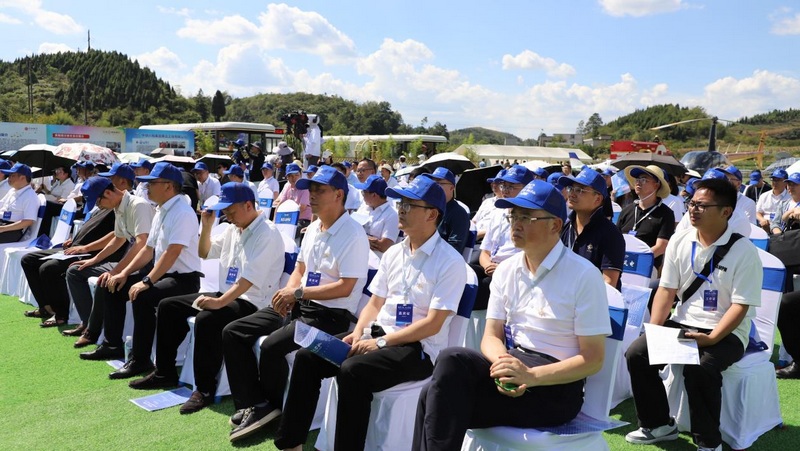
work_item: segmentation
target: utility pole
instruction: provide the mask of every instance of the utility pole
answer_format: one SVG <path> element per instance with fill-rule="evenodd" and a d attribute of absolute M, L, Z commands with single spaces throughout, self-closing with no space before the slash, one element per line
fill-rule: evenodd
<path fill-rule="evenodd" d="M 87 30 L 87 53 L 91 51 L 91 41 L 90 30 Z"/>
<path fill-rule="evenodd" d="M 87 96 L 87 91 L 86 80 L 84 76 L 83 81 L 83 100 L 84 120 L 84 124 L 88 126 L 88 117 Z"/>
<path fill-rule="evenodd" d="M 28 90 L 27 88 L 28 100 L 29 114 L 32 118 L 33 112 L 33 85 L 31 67 L 31 58 L 28 58 L 27 63 L 27 80 Z"/>

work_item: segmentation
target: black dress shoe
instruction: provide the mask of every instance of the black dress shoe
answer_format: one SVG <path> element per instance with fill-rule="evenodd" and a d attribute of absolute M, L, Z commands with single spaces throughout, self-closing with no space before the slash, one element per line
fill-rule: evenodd
<path fill-rule="evenodd" d="M 177 387 L 178 383 L 178 379 L 177 376 L 163 376 L 158 374 L 157 370 L 150 373 L 144 377 L 130 382 L 128 387 L 135 389 L 147 390 L 154 389 L 171 389 Z"/>
<path fill-rule="evenodd" d="M 80 358 L 86 360 L 115 360 L 124 358 L 124 349 L 121 347 L 111 347 L 104 343 L 92 351 L 80 353 Z"/>
<path fill-rule="evenodd" d="M 154 370 L 154 365 L 148 360 L 140 362 L 133 358 L 130 358 L 120 369 L 109 374 L 109 379 L 121 379 L 130 378 L 141 374 L 150 372 Z"/>
<path fill-rule="evenodd" d="M 207 406 L 213 401 L 213 397 L 211 395 L 207 396 L 197 391 L 194 391 L 189 399 L 181 406 L 179 410 L 180 414 L 190 414 L 201 410 Z"/>
<path fill-rule="evenodd" d="M 776 377 L 783 379 L 800 379 L 800 365 L 797 364 L 797 362 L 792 362 L 791 364 L 784 368 L 776 371 Z"/>

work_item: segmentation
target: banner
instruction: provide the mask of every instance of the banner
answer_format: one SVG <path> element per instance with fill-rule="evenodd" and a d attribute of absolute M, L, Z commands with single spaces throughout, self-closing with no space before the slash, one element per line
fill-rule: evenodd
<path fill-rule="evenodd" d="M 28 144 L 39 144 L 46 143 L 47 132 L 46 125 L 42 124 L 15 123 L 9 122 L 0 122 L 0 151 L 11 150 L 18 150 Z"/>
<path fill-rule="evenodd" d="M 64 143 L 79 143 L 86 142 L 109 148 L 113 151 L 118 152 L 124 151 L 123 146 L 125 142 L 125 131 L 120 128 L 109 128 L 78 125 L 47 125 L 47 140 L 46 144 L 57 146 Z"/>
<path fill-rule="evenodd" d="M 148 155 L 154 150 L 158 148 L 163 148 L 174 149 L 173 154 L 179 156 L 193 156 L 195 152 L 194 132 L 189 131 L 156 130 L 148 129 L 125 129 L 125 143 L 124 152 L 136 152 Z"/>

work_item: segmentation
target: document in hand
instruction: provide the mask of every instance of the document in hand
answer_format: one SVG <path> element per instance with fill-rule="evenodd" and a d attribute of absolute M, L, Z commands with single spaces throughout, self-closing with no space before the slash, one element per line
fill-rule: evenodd
<path fill-rule="evenodd" d="M 294 339 L 295 343 L 302 347 L 307 349 L 337 366 L 340 366 L 346 358 L 350 350 L 351 346 L 344 342 L 342 340 L 316 328 L 300 321 L 296 321 Z"/>
<path fill-rule="evenodd" d="M 651 365 L 664 364 L 699 364 L 699 355 L 697 343 L 694 339 L 683 339 L 678 337 L 682 329 L 664 327 L 652 324 L 644 323 L 649 359 Z"/>

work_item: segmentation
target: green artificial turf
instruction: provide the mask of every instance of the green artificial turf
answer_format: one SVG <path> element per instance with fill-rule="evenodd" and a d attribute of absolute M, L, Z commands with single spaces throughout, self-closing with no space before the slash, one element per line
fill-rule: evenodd
<path fill-rule="evenodd" d="M 81 361 L 72 345 L 75 339 L 61 336 L 58 328 L 40 329 L 38 320 L 23 317 L 22 312 L 30 307 L 11 297 L 0 295 L 0 450 L 114 450 L 119 449 L 142 450 L 213 450 L 239 448 L 275 449 L 271 442 L 276 427 L 273 423 L 264 431 L 235 445 L 230 444 L 228 418 L 235 411 L 230 398 L 192 415 L 179 415 L 177 407 L 149 413 L 128 400 L 153 393 L 130 390 L 126 381 L 112 381 L 106 376 L 113 369 L 104 362 Z M 794 449 L 800 441 L 800 411 L 794 408 L 800 401 L 800 381 L 778 380 L 785 427 L 763 435 L 751 449 L 756 450 Z M 612 450 L 646 450 L 655 448 L 627 444 L 623 436 L 632 429 L 636 421 L 632 402 L 628 400 L 612 411 L 612 416 L 632 424 L 604 434 Z M 687 433 L 677 441 L 657 446 L 667 450 L 695 450 Z M 305 448 L 312 451 L 316 433 L 312 433 Z"/>

